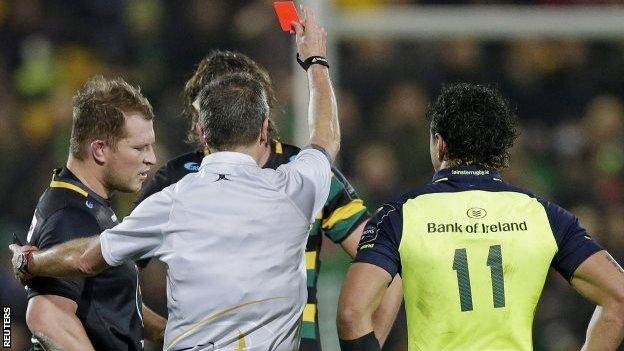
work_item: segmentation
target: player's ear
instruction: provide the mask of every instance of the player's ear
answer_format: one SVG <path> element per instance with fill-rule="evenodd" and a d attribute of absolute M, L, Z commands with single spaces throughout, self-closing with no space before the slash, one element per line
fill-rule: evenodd
<path fill-rule="evenodd" d="M 194 130 L 198 139 L 196 139 L 201 141 L 204 140 L 204 136 L 203 138 L 204 133 L 202 128 L 201 127 L 199 123 L 195 123 Z"/>
<path fill-rule="evenodd" d="M 270 141 L 269 136 L 270 138 L 269 131 L 269 119 L 267 115 L 263 121 L 260 132 L 260 137 L 259 141 L 261 145 L 267 145 Z"/>
<path fill-rule="evenodd" d="M 97 164 L 101 164 L 105 163 L 106 159 L 107 152 L 106 152 L 109 147 L 108 143 L 105 140 L 97 139 L 92 141 L 89 145 L 89 152 Z"/>
<path fill-rule="evenodd" d="M 447 160 L 446 159 L 448 152 L 448 146 L 446 142 L 442 136 L 438 133 L 434 134 L 435 147 L 438 160 L 438 161 L 443 162 L 441 161 Z"/>

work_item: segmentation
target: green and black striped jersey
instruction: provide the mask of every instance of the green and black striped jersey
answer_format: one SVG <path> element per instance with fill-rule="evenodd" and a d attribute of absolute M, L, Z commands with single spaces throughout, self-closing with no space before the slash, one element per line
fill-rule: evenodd
<path fill-rule="evenodd" d="M 333 174 L 329 196 L 321 212 L 318 213 L 309 233 L 306 249 L 307 286 L 308 294 L 307 303 L 304 311 L 301 332 L 302 341 L 300 351 L 321 351 L 318 323 L 317 294 L 317 284 L 320 267 L 320 253 L 323 233 L 335 243 L 340 243 L 350 235 L 352 231 L 369 218 L 369 214 L 363 202 L 358 196 L 353 187 L 339 171 L 333 168 Z M 143 188 L 136 201 L 135 206 L 146 198 L 172 184 L 177 182 L 187 174 L 197 172 L 207 150 L 198 150 L 176 157 L 168 162 L 157 171 L 154 177 Z M 291 161 L 299 153 L 300 148 L 277 141 L 273 141 L 269 158 L 263 168 L 276 168 Z"/>

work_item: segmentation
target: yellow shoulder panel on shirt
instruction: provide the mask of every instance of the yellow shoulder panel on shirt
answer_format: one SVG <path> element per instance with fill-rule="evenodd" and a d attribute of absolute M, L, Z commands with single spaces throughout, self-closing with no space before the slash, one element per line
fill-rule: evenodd
<path fill-rule="evenodd" d="M 88 195 L 88 192 L 73 184 L 66 182 L 56 180 L 52 180 L 50 184 L 51 189 L 52 188 L 65 188 L 76 192 L 80 194 L 85 197 L 89 196 Z"/>
<path fill-rule="evenodd" d="M 424 194 L 407 201 L 403 206 L 403 230 L 399 248 L 408 324 L 408 350 L 531 350 L 533 317 L 552 259 L 558 249 L 544 208 L 536 199 L 522 193 L 475 191 Z"/>

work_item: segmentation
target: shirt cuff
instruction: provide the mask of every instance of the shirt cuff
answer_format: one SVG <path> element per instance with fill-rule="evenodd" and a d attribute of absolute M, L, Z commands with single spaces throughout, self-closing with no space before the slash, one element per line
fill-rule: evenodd
<path fill-rule="evenodd" d="M 331 166 L 332 162 L 332 159 L 326 150 L 322 147 L 316 144 L 310 144 L 303 147 L 302 150 L 311 149 L 313 149 L 321 152 L 326 157 L 330 164 Z"/>
<path fill-rule="evenodd" d="M 108 241 L 109 239 L 106 234 L 107 234 L 107 231 L 103 231 L 99 236 L 101 248 L 101 252 L 104 259 L 109 266 L 119 266 L 122 262 L 119 261 L 114 258 L 111 252 L 110 246 Z"/>

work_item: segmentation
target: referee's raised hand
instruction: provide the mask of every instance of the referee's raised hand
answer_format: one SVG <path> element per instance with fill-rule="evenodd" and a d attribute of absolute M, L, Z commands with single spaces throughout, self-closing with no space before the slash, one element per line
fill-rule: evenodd
<path fill-rule="evenodd" d="M 323 149 L 331 161 L 335 159 L 340 147 L 340 130 L 337 111 L 337 104 L 328 69 L 329 64 L 326 58 L 327 48 L 327 33 L 318 23 L 313 13 L 306 7 L 301 5 L 304 17 L 300 23 L 292 22 L 296 35 L 296 43 L 298 51 L 298 62 L 307 73 L 310 96 L 308 119 L 310 134 L 309 144 Z"/>
<path fill-rule="evenodd" d="M 305 61 L 308 58 L 312 56 L 320 56 L 325 57 L 327 49 L 327 33 L 324 28 L 320 26 L 315 17 L 314 14 L 307 6 L 301 5 L 301 8 L 304 15 L 300 23 L 294 22 L 291 23 L 295 31 L 296 37 L 296 43 L 300 59 Z"/>

